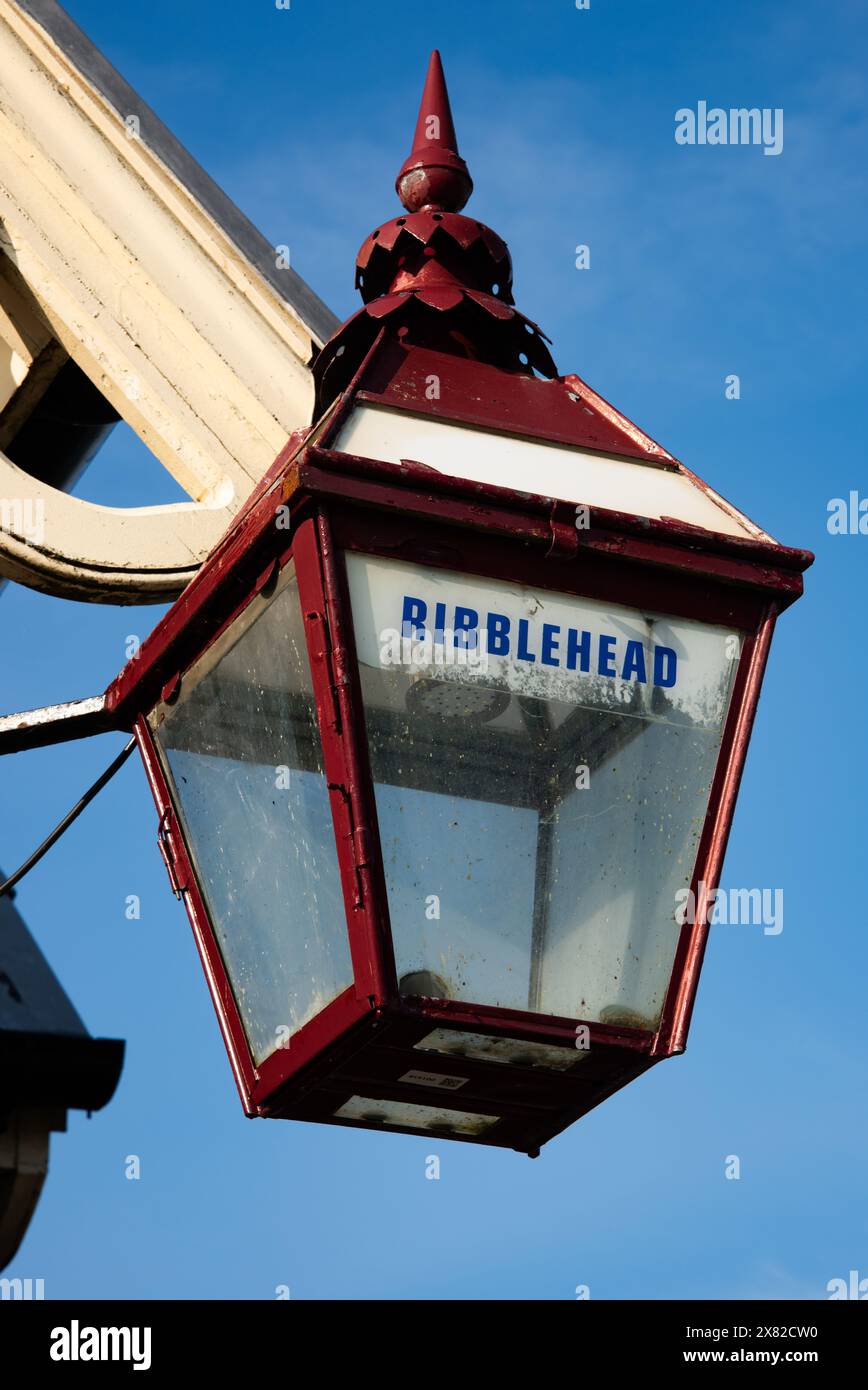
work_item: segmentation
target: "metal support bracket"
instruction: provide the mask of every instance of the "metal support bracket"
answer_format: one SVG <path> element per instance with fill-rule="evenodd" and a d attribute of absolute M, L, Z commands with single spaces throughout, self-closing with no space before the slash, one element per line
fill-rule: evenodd
<path fill-rule="evenodd" d="M 111 713 L 106 710 L 104 695 L 88 698 L 0 716 L 0 755 L 22 751 L 87 737 L 122 728 Z"/>

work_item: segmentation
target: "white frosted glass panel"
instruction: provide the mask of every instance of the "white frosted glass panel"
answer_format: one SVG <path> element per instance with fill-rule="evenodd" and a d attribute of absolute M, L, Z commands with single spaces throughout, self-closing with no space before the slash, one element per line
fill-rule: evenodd
<path fill-rule="evenodd" d="M 720 533 L 768 540 L 772 539 L 710 490 L 704 490 L 679 470 L 638 460 L 477 429 L 407 412 L 362 404 L 353 411 L 341 429 L 334 447 L 340 450 L 395 463 L 411 458 L 449 475 L 657 519 L 667 516 Z"/>
<path fill-rule="evenodd" d="M 185 835 L 255 1061 L 261 1062 L 353 981 L 336 851 L 296 583 L 290 570 L 275 598 L 257 599 L 184 677 L 178 702 L 159 706 L 151 719 Z"/>
<path fill-rule="evenodd" d="M 347 564 L 397 966 L 401 991 L 653 1030 L 659 1020 L 678 939 L 677 892 L 690 884 L 737 662 L 740 638 L 728 630 L 646 611 L 399 562 L 349 554 Z"/>
<path fill-rule="evenodd" d="M 369 1124 L 379 1123 L 436 1132 L 475 1135 L 485 1132 L 497 1123 L 500 1117 L 425 1105 L 404 1101 L 372 1099 L 354 1095 L 333 1113 L 336 1117 L 364 1121 Z"/>
<path fill-rule="evenodd" d="M 552 819 L 548 909 L 540 978 L 539 1004 L 542 1012 L 638 1026 L 655 1025 L 662 1007 L 680 929 L 673 914 L 677 890 L 686 886 L 692 873 L 719 743 L 705 731 L 642 720 L 639 734 L 601 762 L 585 790 L 573 789 L 559 804 Z"/>
<path fill-rule="evenodd" d="M 588 1050 L 553 1046 L 506 1037 L 498 1037 L 447 1029 L 435 1029 L 413 1045 L 415 1050 L 461 1058 L 465 1057 L 508 1065 L 547 1070 L 566 1071 L 582 1063 L 590 1055 Z"/>
<path fill-rule="evenodd" d="M 509 1008 L 526 1009 L 531 952 L 537 829 L 537 812 L 378 782 L 376 786 L 376 804 L 393 920 L 401 924 L 394 943 L 399 978 L 426 971 L 443 984 L 441 989 L 433 982 L 418 991 L 483 1001 Z M 511 895 L 492 912 L 492 875 L 510 880 Z"/>

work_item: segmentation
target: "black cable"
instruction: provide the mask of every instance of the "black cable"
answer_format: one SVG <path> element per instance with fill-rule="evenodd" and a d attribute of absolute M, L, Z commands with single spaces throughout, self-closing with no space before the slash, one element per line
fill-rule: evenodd
<path fill-rule="evenodd" d="M 19 868 L 13 875 L 0 885 L 0 897 L 10 892 L 19 881 L 37 864 L 125 762 L 136 745 L 136 741 L 133 737 L 119 754 L 42 843 Z"/>

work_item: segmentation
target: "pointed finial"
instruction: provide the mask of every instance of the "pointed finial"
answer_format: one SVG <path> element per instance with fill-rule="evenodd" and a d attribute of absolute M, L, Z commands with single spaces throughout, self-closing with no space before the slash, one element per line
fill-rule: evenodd
<path fill-rule="evenodd" d="M 429 207 L 449 212 L 460 212 L 473 190 L 473 183 L 464 160 L 459 155 L 449 99 L 440 54 L 436 49 L 431 56 L 419 111 L 412 151 L 398 174 L 395 187 L 404 206 L 410 213 Z"/>

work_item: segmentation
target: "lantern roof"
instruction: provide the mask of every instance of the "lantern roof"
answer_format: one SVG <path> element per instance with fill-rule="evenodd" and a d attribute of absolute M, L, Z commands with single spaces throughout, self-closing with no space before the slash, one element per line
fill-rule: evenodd
<path fill-rule="evenodd" d="M 474 185 L 458 144 L 440 53 L 431 54 L 410 153 L 397 173 L 396 189 L 405 209 L 367 236 L 356 259 L 356 284 L 364 304 L 324 345 L 312 366 L 317 395 L 314 419 L 322 426 L 327 412 L 341 400 L 330 434 L 334 449 L 397 464 L 414 459 L 439 472 L 525 490 L 532 478 L 537 491 L 563 500 L 652 519 L 668 519 L 700 530 L 774 545 L 772 536 L 724 498 L 575 373 L 559 374 L 542 329 L 514 306 L 511 256 L 497 232 L 462 212 Z M 483 452 L 468 431 L 485 430 L 489 442 Z M 272 482 L 273 469 L 259 491 Z"/>
<path fill-rule="evenodd" d="M 356 283 L 365 307 L 347 321 L 323 348 L 313 366 L 320 413 L 349 383 L 382 331 L 406 346 L 419 346 L 527 376 L 557 377 L 557 370 L 541 328 L 515 307 L 512 291 L 512 263 L 507 245 L 490 227 L 462 213 L 474 183 L 459 152 L 440 53 L 431 54 L 411 151 L 398 173 L 395 187 L 406 211 L 378 227 L 365 239 L 356 260 Z"/>

